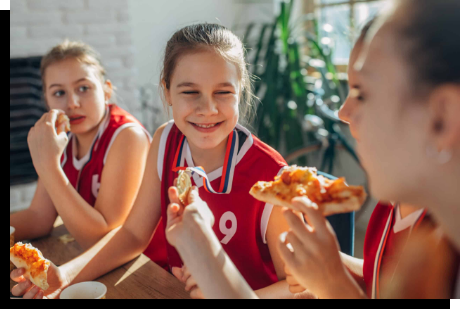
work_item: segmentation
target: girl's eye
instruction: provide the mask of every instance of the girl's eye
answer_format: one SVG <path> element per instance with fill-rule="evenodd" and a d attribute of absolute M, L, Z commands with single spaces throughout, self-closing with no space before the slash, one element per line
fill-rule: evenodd
<path fill-rule="evenodd" d="M 217 92 L 217 94 L 221 94 L 226 95 L 224 94 L 228 94 L 232 93 L 229 91 L 219 91 L 221 92 Z"/>
<path fill-rule="evenodd" d="M 88 86 L 82 86 L 77 89 L 81 92 L 85 92 L 90 88 Z"/>
<path fill-rule="evenodd" d="M 181 92 L 184 94 L 198 94 L 198 91 L 183 91 L 185 92 Z"/>
<path fill-rule="evenodd" d="M 60 97 L 64 95 L 66 93 L 64 91 L 60 90 L 61 91 L 56 91 L 53 95 L 56 97 Z"/>

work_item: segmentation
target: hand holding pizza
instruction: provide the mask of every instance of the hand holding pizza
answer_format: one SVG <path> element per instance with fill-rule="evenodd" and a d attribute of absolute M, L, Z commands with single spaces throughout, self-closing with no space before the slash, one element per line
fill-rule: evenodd
<path fill-rule="evenodd" d="M 351 285 L 353 285 L 353 280 L 347 272 L 341 260 L 339 253 L 339 245 L 334 231 L 318 206 L 306 197 L 293 198 L 291 205 L 291 209 L 286 209 L 284 215 L 291 228 L 290 232 L 281 235 L 279 245 L 280 254 L 286 265 L 293 277 L 292 286 L 303 287 L 307 289 L 320 298 L 340 297 L 341 296 L 345 298 L 354 296 L 345 290 Z M 305 224 L 293 211 L 293 209 L 303 213 L 308 224 Z M 293 251 L 288 248 L 287 243 L 292 246 Z"/>
<path fill-rule="evenodd" d="M 168 191 L 169 197 L 171 202 L 168 206 L 167 211 L 167 216 L 166 237 L 168 241 L 172 246 L 176 246 L 178 241 L 185 241 L 188 236 L 193 235 L 192 231 L 198 228 L 206 227 L 211 229 L 214 223 L 214 216 L 206 203 L 200 198 L 197 187 L 192 187 L 188 195 L 188 203 L 187 207 L 184 207 L 179 198 L 177 187 L 171 187 Z"/>
<path fill-rule="evenodd" d="M 61 272 L 57 266 L 50 262 L 50 266 L 47 272 L 47 280 L 49 287 L 44 291 L 35 285 L 31 283 L 32 282 L 24 277 L 26 272 L 24 268 L 20 268 L 16 269 L 11 272 L 10 277 L 13 281 L 17 282 L 18 284 L 14 286 L 11 292 L 15 296 L 21 296 L 25 299 L 57 298 L 60 294 L 64 288 L 65 288 L 69 285 L 68 281 L 65 277 Z"/>
<path fill-rule="evenodd" d="M 40 177 L 45 176 L 49 170 L 60 166 L 59 165 L 61 156 L 68 142 L 68 138 L 65 131 L 69 128 L 64 112 L 59 110 L 51 110 L 51 111 L 43 115 L 30 130 L 27 139 L 29 148 L 35 169 Z"/>

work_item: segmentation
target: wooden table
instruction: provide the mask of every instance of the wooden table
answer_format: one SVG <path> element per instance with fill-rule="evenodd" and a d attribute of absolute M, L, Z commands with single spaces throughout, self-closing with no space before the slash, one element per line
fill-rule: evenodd
<path fill-rule="evenodd" d="M 184 289 L 184 285 L 172 275 L 150 260 L 149 258 L 142 254 L 141 256 L 101 277 L 96 280 L 106 285 L 108 290 L 106 299 L 185 299 L 190 298 L 188 293 Z M 61 265 L 76 257 L 83 252 L 83 251 L 76 241 L 65 244 L 58 237 L 68 233 L 64 225 L 61 224 L 53 229 L 52 235 L 30 242 L 43 253 L 44 257 L 50 260 L 57 265 Z"/>

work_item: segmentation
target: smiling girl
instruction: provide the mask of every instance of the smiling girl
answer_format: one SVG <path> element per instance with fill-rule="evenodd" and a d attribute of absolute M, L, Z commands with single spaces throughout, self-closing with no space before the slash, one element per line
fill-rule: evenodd
<path fill-rule="evenodd" d="M 180 257 L 173 247 L 166 244 L 165 227 L 160 221 L 166 222 L 167 207 L 170 202 L 168 192 L 178 174 L 178 170 L 188 167 L 201 167 L 206 173 L 206 182 L 195 172 L 192 177 L 193 184 L 198 187 L 199 194 L 208 204 L 216 220 L 212 232 L 216 235 L 225 251 L 253 289 L 258 290 L 258 296 L 275 298 L 292 297 L 286 282 L 283 264 L 276 248 L 278 235 L 288 230 L 287 224 L 279 209 L 256 200 L 248 194 L 253 184 L 260 180 L 270 180 L 279 173 L 286 164 L 283 158 L 274 150 L 259 140 L 240 124 L 250 111 L 252 98 L 250 80 L 244 59 L 244 51 L 241 41 L 230 31 L 222 26 L 214 24 L 199 24 L 186 27 L 176 32 L 167 44 L 161 82 L 165 100 L 172 110 L 173 120 L 160 127 L 155 133 L 147 160 L 143 182 L 130 215 L 119 231 L 111 233 L 81 256 L 58 268 L 52 266 L 52 275 L 47 276 L 50 287 L 46 292 L 48 296 L 54 297 L 70 283 L 92 280 L 131 260 L 143 252 L 160 265 L 166 263 L 169 268 L 183 266 Z M 29 282 L 22 279 L 20 271 L 13 271 L 11 277 L 20 282 L 13 290 L 14 295 L 23 295 Z M 36 294 L 32 292 L 24 296 L 33 298 Z M 167 259 L 161 255 L 167 248 Z"/>
<path fill-rule="evenodd" d="M 52 48 L 42 59 L 41 68 L 44 97 L 50 112 L 46 113 L 29 132 L 28 143 L 34 166 L 39 177 L 36 191 L 30 207 L 26 210 L 10 216 L 10 224 L 16 228 L 16 238 L 20 240 L 37 238 L 48 234 L 52 229 L 57 215 L 61 217 L 67 229 L 84 249 L 90 247 L 106 234 L 123 223 L 130 211 L 142 179 L 149 144 L 150 136 L 135 118 L 114 104 L 109 104 L 112 96 L 112 84 L 106 77 L 98 55 L 90 46 L 79 42 L 66 41 Z M 70 120 L 71 131 L 68 136 L 63 132 L 58 133 L 55 129 L 56 120 L 60 114 L 66 114 Z"/>

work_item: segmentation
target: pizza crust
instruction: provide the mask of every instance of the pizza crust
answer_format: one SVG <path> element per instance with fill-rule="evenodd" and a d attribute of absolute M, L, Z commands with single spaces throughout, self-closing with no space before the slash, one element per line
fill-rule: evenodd
<path fill-rule="evenodd" d="M 44 259 L 45 261 L 44 266 L 44 270 L 40 271 L 32 271 L 28 263 L 20 256 L 15 255 L 10 249 L 10 261 L 18 268 L 25 268 L 25 273 L 23 276 L 31 281 L 34 285 L 38 286 L 41 290 L 46 290 L 50 287 L 47 281 L 47 273 L 50 263 L 48 260 Z M 40 251 L 29 244 L 25 244 L 28 250 L 36 250 L 41 258 L 43 258 Z"/>

